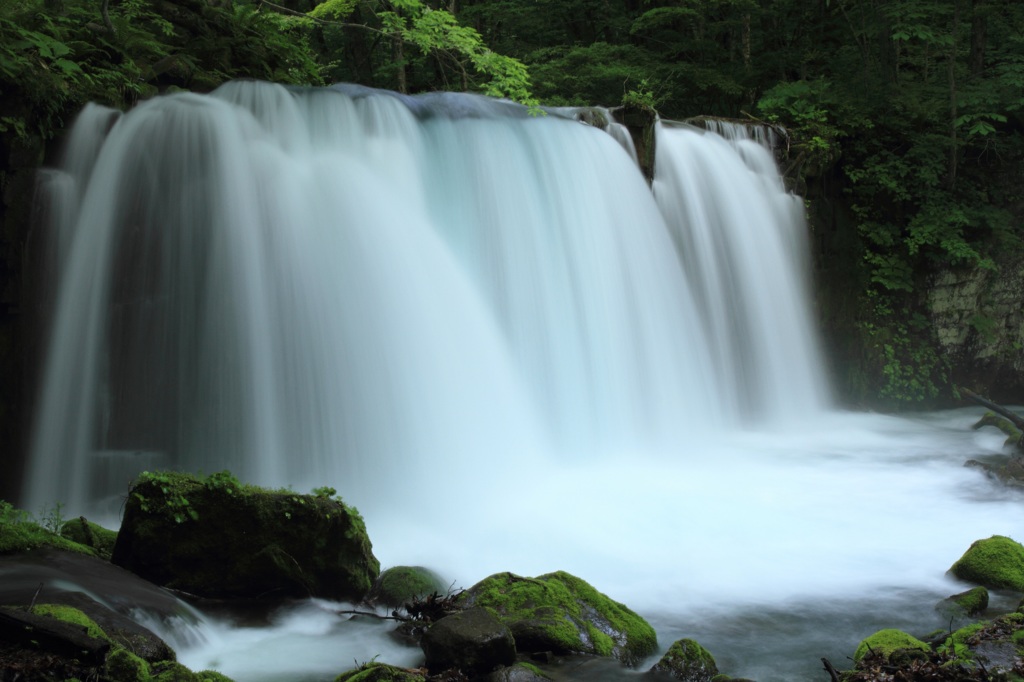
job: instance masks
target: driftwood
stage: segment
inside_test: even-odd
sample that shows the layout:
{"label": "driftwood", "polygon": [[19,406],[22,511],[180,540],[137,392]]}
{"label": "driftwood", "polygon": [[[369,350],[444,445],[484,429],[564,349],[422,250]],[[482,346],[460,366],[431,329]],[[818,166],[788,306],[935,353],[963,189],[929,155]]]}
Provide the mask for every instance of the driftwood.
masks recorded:
{"label": "driftwood", "polygon": [[52,618],[37,615],[8,607],[0,607],[0,640],[15,642],[31,648],[37,648],[94,665],[99,665],[104,662],[111,646],[108,642],[88,636],[83,627]]}
{"label": "driftwood", "polygon": [[960,394],[976,403],[993,411],[1007,419],[1016,426],[1019,430],[1024,431],[1024,418],[1012,411],[979,395],[968,389],[960,387],[959,390]]}

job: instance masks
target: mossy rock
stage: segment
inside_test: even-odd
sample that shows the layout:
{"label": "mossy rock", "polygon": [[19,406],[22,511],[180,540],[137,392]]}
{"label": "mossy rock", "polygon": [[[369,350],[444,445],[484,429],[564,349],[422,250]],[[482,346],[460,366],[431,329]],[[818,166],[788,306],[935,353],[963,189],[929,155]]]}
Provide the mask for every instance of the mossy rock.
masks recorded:
{"label": "mossy rock", "polygon": [[97,557],[110,560],[116,540],[117,532],[105,528],[89,521],[84,516],[68,521],[61,527],[60,535],[64,538],[93,549]]}
{"label": "mossy rock", "polygon": [[873,634],[860,642],[854,655],[854,661],[859,662],[867,655],[872,652],[889,659],[897,652],[904,650],[913,650],[925,652],[931,652],[930,647],[924,642],[903,631],[896,629],[883,629]]}
{"label": "mossy rock", "polygon": [[180,663],[172,662],[159,666],[152,666],[153,674],[152,678],[153,682],[232,682],[231,678],[215,671],[206,670],[195,673]]}
{"label": "mossy rock", "polygon": [[961,614],[969,617],[981,614],[988,608],[989,600],[989,593],[986,587],[980,586],[948,597],[938,604],[939,611],[949,614]]}
{"label": "mossy rock", "polygon": [[382,663],[372,662],[363,665],[356,669],[345,672],[335,678],[335,682],[425,682],[426,678],[422,673]]}
{"label": "mossy rock", "polygon": [[96,557],[96,552],[91,548],[66,538],[43,527],[31,519],[28,513],[15,508],[8,502],[0,500],[0,554],[7,554],[29,551],[43,547],[52,547]]}
{"label": "mossy rock", "polygon": [[600,593],[586,582],[565,572],[560,571],[533,578],[525,578],[509,573],[495,574],[476,584],[460,596],[460,604],[465,607],[482,606],[492,609],[511,630],[519,653],[549,651],[560,654],[575,653],[614,657],[633,667],[657,650],[656,632],[645,620],[627,607]]}
{"label": "mossy rock", "polygon": [[1024,546],[1005,536],[994,536],[974,542],[961,558],[948,570],[959,579],[993,589],[1008,589],[1024,593]]}
{"label": "mossy rock", "polygon": [[106,678],[113,682],[149,682],[152,678],[151,672],[147,662],[124,648],[113,650],[107,657],[105,668]]}
{"label": "mossy rock", "polygon": [[204,597],[317,597],[357,600],[364,598],[380,572],[361,515],[325,489],[314,496],[242,485],[225,471],[202,479],[187,473],[144,473],[131,488],[111,561],[154,583]]}
{"label": "mossy rock", "polygon": [[163,646],[170,660],[149,661],[123,645],[124,638],[116,633],[108,632],[82,610],[65,604],[38,604],[31,609],[31,614],[47,619],[52,619],[75,626],[79,632],[92,639],[112,645],[105,652],[104,658],[89,665],[78,660],[80,651],[73,656],[64,653],[65,660],[55,662],[53,658],[48,659],[52,665],[82,679],[96,679],[97,663],[102,671],[100,679],[110,682],[223,682],[232,682],[230,678],[213,671],[194,672],[173,660],[174,652],[169,647]]}
{"label": "mossy rock", "polygon": [[552,678],[546,674],[536,666],[526,662],[521,661],[512,665],[493,672],[483,678],[484,682],[546,682]]}
{"label": "mossy rock", "polygon": [[434,593],[442,594],[446,592],[447,586],[437,574],[424,567],[414,566],[398,566],[383,570],[374,584],[369,596],[371,602],[381,604],[388,607],[399,607],[416,599],[426,597]]}
{"label": "mossy rock", "polygon": [[673,643],[668,650],[651,670],[655,672],[666,673],[683,682],[711,682],[719,673],[717,665],[712,655],[697,642],[691,639],[682,639]]}

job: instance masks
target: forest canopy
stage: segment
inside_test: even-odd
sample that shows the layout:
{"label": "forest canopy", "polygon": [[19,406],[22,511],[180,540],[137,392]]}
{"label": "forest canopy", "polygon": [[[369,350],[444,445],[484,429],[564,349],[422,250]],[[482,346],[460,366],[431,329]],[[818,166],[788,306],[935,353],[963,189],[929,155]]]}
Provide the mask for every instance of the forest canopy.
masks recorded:
{"label": "forest canopy", "polygon": [[125,108],[141,99],[177,89],[207,91],[230,78],[249,77],[289,84],[322,84],[342,81],[412,93],[435,90],[473,91],[536,105],[644,105],[673,120],[708,114],[782,125],[790,135],[782,162],[793,187],[807,198],[814,238],[820,314],[844,361],[860,374],[842,379],[850,396],[877,392],[894,403],[932,400],[948,389],[948,361],[939,352],[919,307],[929,276],[941,267],[999,269],[1000,262],[1021,252],[1024,78],[1024,3],[1011,0],[351,0],[9,0],[0,6],[0,133],[8,150],[14,138],[54,139],[87,100]]}

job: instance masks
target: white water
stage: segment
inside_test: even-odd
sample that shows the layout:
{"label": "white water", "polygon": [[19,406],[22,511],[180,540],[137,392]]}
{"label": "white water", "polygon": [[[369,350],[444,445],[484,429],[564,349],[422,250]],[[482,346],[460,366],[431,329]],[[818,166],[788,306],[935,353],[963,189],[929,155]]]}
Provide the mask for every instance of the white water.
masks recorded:
{"label": "white water", "polygon": [[[556,116],[530,117],[522,109],[463,96],[410,100],[352,89],[290,92],[267,85],[234,83],[207,97],[179,95],[148,102],[120,119],[95,106],[82,113],[64,167],[52,173],[56,317],[26,488],[29,509],[62,499],[71,511],[117,509],[131,475],[144,468],[230,469],[246,481],[302,489],[331,484],[362,510],[382,565],[426,563],[465,587],[494,571],[575,573],[657,623],[663,645],[694,633],[738,675],[768,665],[758,678],[795,679],[773,657],[727,627],[740,613],[787,613],[811,633],[823,599],[843,613],[829,652],[799,652],[815,666],[819,654],[843,658],[863,635],[864,614],[901,616],[916,604],[957,590],[942,574],[973,540],[993,534],[1018,535],[1018,502],[961,465],[967,457],[1001,452],[1000,437],[969,431],[972,412],[914,420],[831,411],[809,308],[801,202],[784,192],[762,145],[684,128],[660,127],[653,194],[622,145],[598,130]],[[195,668],[218,667],[240,679],[280,679],[299,672],[320,680],[352,664],[348,652],[324,663],[340,639],[374,654],[401,656],[379,636],[355,637],[332,616],[305,635],[289,615],[266,626],[209,625],[208,645],[181,644],[183,661]],[[257,663],[275,651],[288,672]]]}

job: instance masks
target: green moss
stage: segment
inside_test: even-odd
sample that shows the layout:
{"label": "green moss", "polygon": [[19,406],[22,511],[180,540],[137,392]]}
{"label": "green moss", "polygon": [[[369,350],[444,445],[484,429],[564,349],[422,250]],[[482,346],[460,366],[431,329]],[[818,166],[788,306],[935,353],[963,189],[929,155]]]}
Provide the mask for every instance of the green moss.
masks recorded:
{"label": "green moss", "polygon": [[383,663],[371,662],[363,665],[356,669],[345,672],[335,678],[335,682],[423,682],[426,678],[421,674]]}
{"label": "green moss", "polygon": [[396,566],[382,572],[373,587],[371,597],[374,601],[389,606],[400,606],[417,598],[422,598],[435,593],[441,593],[445,592],[445,586],[437,575],[428,569],[416,566]]}
{"label": "green moss", "polygon": [[112,561],[157,584],[209,597],[256,596],[273,593],[279,596],[319,596],[342,599],[361,599],[369,592],[380,570],[359,511],[327,495],[305,495],[286,490],[270,490],[240,483],[226,471],[204,477],[174,472],[145,472],[132,487]]}
{"label": "green moss", "polygon": [[543,672],[540,668],[533,664],[525,661],[520,661],[515,664],[515,667],[520,667],[525,669],[538,676],[543,678],[550,679],[550,676]]}
{"label": "green moss", "polygon": [[560,571],[532,579],[504,573],[491,576],[464,593],[461,601],[468,606],[483,606],[492,610],[511,630],[520,651],[550,650],[562,653],[584,653],[614,656],[631,666],[656,650],[657,643],[655,631],[645,620],[625,606],[603,595],[583,580]]}
{"label": "green moss", "polygon": [[989,601],[989,593],[987,589],[981,585],[965,592],[950,596],[941,603],[954,612],[958,609],[968,616],[973,616],[982,613],[987,609]]}
{"label": "green moss", "polygon": [[95,552],[90,548],[62,537],[44,528],[38,524],[30,520],[28,513],[14,508],[10,503],[0,500],[0,554],[6,554],[27,551],[47,546],[69,551],[95,556]]}
{"label": "green moss", "polygon": [[108,654],[105,665],[106,677],[112,682],[147,682],[152,679],[148,664],[141,658],[123,648],[119,648]]}
{"label": "green moss", "polygon": [[854,661],[858,662],[871,651],[881,654],[887,658],[897,651],[903,649],[914,649],[929,652],[930,648],[927,644],[900,630],[894,629],[883,629],[863,640],[858,646],[854,655]]}
{"label": "green moss", "polygon": [[109,560],[112,554],[118,532],[104,528],[82,517],[78,518],[67,522],[61,527],[60,533],[61,537],[91,548],[101,558]]}
{"label": "green moss", "polygon": [[80,610],[72,607],[59,604],[39,604],[32,607],[32,613],[42,616],[48,616],[66,622],[81,626],[85,628],[87,636],[114,644],[113,640],[90,618]]}
{"label": "green moss", "polygon": [[214,671],[206,670],[198,672],[193,672],[182,664],[175,662],[160,663],[159,673],[153,676],[153,682],[233,682],[230,678],[218,672]]}
{"label": "green moss", "polygon": [[954,632],[937,648],[938,652],[945,655],[950,656],[960,661],[969,660],[973,659],[973,655],[970,650],[968,644],[968,639],[976,635],[985,628],[985,623],[976,623],[961,628]]}
{"label": "green moss", "polygon": [[717,663],[709,652],[697,642],[691,639],[682,639],[673,643],[652,670],[671,674],[674,678],[697,682],[710,682],[718,673]]}
{"label": "green moss", "polygon": [[1024,593],[1024,546],[1005,536],[993,536],[989,539],[975,541],[961,558],[950,567],[950,572],[960,579],[982,585],[991,589],[1009,589]]}

